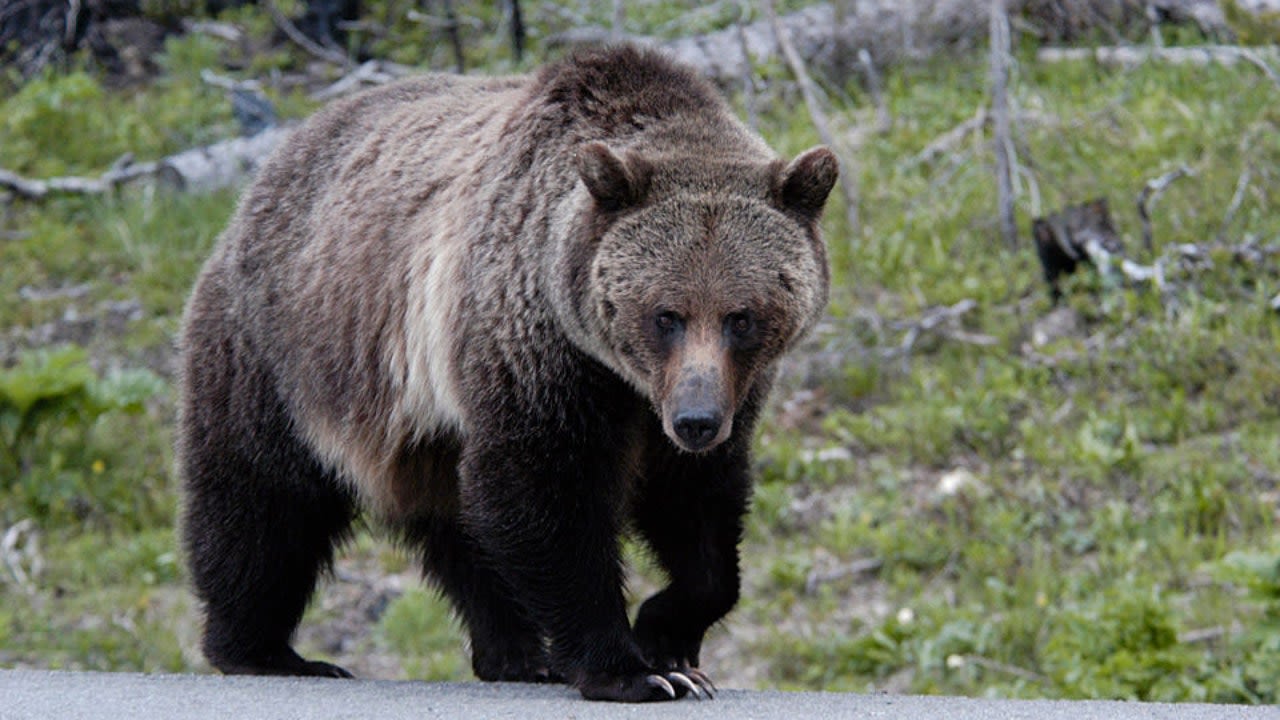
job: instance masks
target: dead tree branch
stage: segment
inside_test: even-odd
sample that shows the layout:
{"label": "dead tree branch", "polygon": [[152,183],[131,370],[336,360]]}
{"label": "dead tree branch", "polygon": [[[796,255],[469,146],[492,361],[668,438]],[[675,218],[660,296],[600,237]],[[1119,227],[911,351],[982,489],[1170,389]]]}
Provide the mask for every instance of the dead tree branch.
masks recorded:
{"label": "dead tree branch", "polygon": [[406,66],[386,61],[370,60],[358,66],[352,71],[330,85],[310,94],[312,100],[326,101],[357,90],[367,84],[376,85],[385,84],[397,79],[411,74],[412,70]]}
{"label": "dead tree branch", "polygon": [[935,332],[949,339],[973,345],[988,346],[996,344],[998,340],[991,336],[967,332],[958,327],[958,319],[979,306],[975,300],[966,298],[952,305],[932,307],[915,320],[893,323],[893,327],[906,330],[898,346],[882,350],[881,355],[885,359],[903,358],[904,365],[909,359],[918,341],[928,333]]}
{"label": "dead tree branch", "polygon": [[749,0],[740,0],[738,7],[738,16],[735,22],[735,29],[744,61],[742,65],[742,90],[748,125],[753,130],[758,130],[759,124],[758,113],[756,107],[756,90],[753,65],[751,59],[747,37],[743,20],[747,12]]}
{"label": "dead tree branch", "polygon": [[51,195],[66,194],[102,194],[110,191],[121,185],[136,179],[155,175],[158,171],[157,163],[143,163],[110,170],[98,177],[79,177],[75,176],[57,177],[44,180],[36,180],[25,178],[7,170],[0,169],[0,189],[8,190],[19,198],[38,201]]}
{"label": "dead tree branch", "polygon": [[1144,249],[1149,256],[1154,253],[1153,231],[1150,212],[1150,208],[1171,183],[1182,177],[1193,175],[1193,171],[1185,164],[1146,182],[1137,200],[1137,208],[1142,227],[1142,234]]}
{"label": "dead tree branch", "polygon": [[280,11],[273,0],[265,0],[265,5],[274,23],[285,35],[292,42],[308,53],[321,60],[344,67],[349,67],[351,62],[347,55],[335,48],[327,47],[316,42],[303,33],[291,20]]}
{"label": "dead tree branch", "polygon": [[1046,63],[1091,60],[1100,64],[1133,67],[1152,61],[1178,65],[1188,64],[1201,66],[1212,64],[1231,66],[1243,61],[1258,67],[1273,84],[1280,89],[1280,76],[1270,63],[1280,61],[1280,51],[1275,48],[1249,48],[1227,45],[1208,45],[1204,46],[1154,47],[1125,46],[1115,47],[1077,48],[1048,47],[1037,51],[1037,61]]}
{"label": "dead tree branch", "polygon": [[934,139],[919,152],[906,162],[907,167],[930,163],[940,156],[948,154],[967,137],[979,131],[986,125],[990,118],[985,107],[979,107],[972,117],[960,123]]}
{"label": "dead tree branch", "polygon": [[1218,242],[1224,242],[1226,234],[1235,216],[1243,202],[1244,197],[1252,178],[1252,165],[1246,164],[1239,177],[1231,200],[1224,214],[1217,237]]}
{"label": "dead tree branch", "polygon": [[818,98],[816,88],[800,56],[792,45],[786,29],[779,19],[773,0],[763,0],[762,6],[774,30],[779,45],[790,69],[796,78],[811,118],[822,142],[840,157],[842,166],[838,181],[844,195],[849,238],[856,237],[858,230],[858,195],[853,166],[844,155],[836,141]]}
{"label": "dead tree branch", "polygon": [[232,43],[239,43],[244,39],[244,33],[236,26],[229,23],[210,21],[199,21],[188,18],[182,18],[182,25],[183,31],[189,34],[205,34]]}
{"label": "dead tree branch", "polygon": [[1012,136],[1008,95],[1010,52],[1010,28],[1005,0],[990,0],[990,66],[992,115],[994,132],[992,140],[994,152],[998,200],[999,224],[1002,238],[1009,249],[1016,248],[1018,243],[1013,178],[1016,159]]}
{"label": "dead tree branch", "polygon": [[893,119],[882,93],[880,79],[870,53],[866,48],[860,48],[857,55],[859,63],[863,71],[868,91],[872,98],[876,111],[877,120],[876,132],[882,134],[886,133],[892,128]]}
{"label": "dead tree branch", "polygon": [[461,74],[465,72],[465,60],[458,18],[452,0],[444,0],[443,5],[447,21],[445,30],[454,54],[455,66],[455,72]]}

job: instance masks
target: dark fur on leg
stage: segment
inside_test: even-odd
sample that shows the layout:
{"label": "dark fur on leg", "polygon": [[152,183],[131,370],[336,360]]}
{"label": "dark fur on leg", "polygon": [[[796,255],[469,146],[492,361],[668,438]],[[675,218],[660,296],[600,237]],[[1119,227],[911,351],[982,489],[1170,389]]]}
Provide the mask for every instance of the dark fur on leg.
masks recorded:
{"label": "dark fur on leg", "polygon": [[474,540],[462,529],[456,518],[426,514],[407,524],[403,531],[406,541],[421,548],[425,572],[450,600],[469,631],[471,642],[473,671],[478,678],[485,681],[564,682],[563,677],[551,671],[549,658],[539,628],[528,618],[528,613],[511,599],[511,592],[484,560]]}
{"label": "dark fur on leg", "polygon": [[[180,462],[186,491],[182,535],[196,593],[205,606],[204,654],[215,667],[226,673],[350,677],[338,666],[301,659],[289,644],[321,573],[331,565],[335,546],[345,538],[355,514],[352,494],[323,469],[299,440],[265,372],[238,362],[234,338],[204,338],[202,347],[218,349],[223,358],[190,357],[185,372],[185,387],[200,386],[203,402],[188,402],[179,429]],[[188,329],[188,338],[198,335],[203,329],[195,322]]]}
{"label": "dark fur on leg", "polygon": [[[564,369],[561,401],[550,407],[525,402],[517,393],[507,397],[502,411],[477,419],[473,442],[462,453],[460,477],[463,522],[518,603],[549,636],[551,668],[561,674],[587,698],[630,702],[673,699],[678,696],[667,681],[650,679],[659,671],[647,662],[631,636],[622,589],[622,570],[618,543],[628,479],[619,449],[629,444],[624,429],[644,409],[618,378],[577,370]],[[476,375],[478,388],[521,387],[501,366],[490,366],[491,376]]]}

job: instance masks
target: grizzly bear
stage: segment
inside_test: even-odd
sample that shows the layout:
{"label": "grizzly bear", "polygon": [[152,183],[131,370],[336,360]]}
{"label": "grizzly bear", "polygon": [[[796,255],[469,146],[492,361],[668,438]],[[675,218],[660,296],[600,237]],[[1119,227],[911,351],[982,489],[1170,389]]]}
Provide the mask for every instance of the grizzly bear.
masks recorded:
{"label": "grizzly bear", "polygon": [[[710,83],[656,52],[624,46],[580,51],[527,77],[420,76],[338,101],[309,120],[264,164],[200,275],[186,309],[181,339],[181,389],[177,452],[184,497],[182,533],[192,581],[205,613],[203,651],[225,673],[349,676],[342,668],[298,656],[290,641],[320,576],[362,509],[421,557],[426,574],[451,601],[470,635],[473,672],[483,680],[568,682],[592,700],[645,701],[711,694],[698,660],[704,632],[739,599],[739,546],[750,489],[752,435],[782,354],[816,323],[827,301],[829,276],[818,220],[839,169],[831,151],[815,147],[787,163],[737,120]],[[618,536],[631,530],[646,543],[670,579],[628,622]]]}

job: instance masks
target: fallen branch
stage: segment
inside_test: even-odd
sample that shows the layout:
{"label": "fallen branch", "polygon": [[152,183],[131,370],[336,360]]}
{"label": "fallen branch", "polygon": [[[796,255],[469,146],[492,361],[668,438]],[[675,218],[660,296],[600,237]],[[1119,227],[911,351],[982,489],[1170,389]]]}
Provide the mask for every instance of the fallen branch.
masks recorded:
{"label": "fallen branch", "polygon": [[1188,64],[1200,66],[1214,64],[1229,66],[1245,61],[1259,68],[1273,84],[1280,88],[1280,76],[1267,61],[1280,61],[1280,51],[1275,48],[1250,48],[1226,45],[1208,45],[1204,46],[1154,47],[1125,46],[1088,48],[1068,48],[1052,47],[1040,49],[1037,53],[1037,60],[1045,63],[1092,60],[1100,64],[1133,67],[1152,60],[1177,65]]}
{"label": "fallen branch", "polygon": [[1186,631],[1178,636],[1178,642],[1182,644],[1191,644],[1208,643],[1216,641],[1226,636],[1229,630],[1225,625]]}
{"label": "fallen branch", "polygon": [[125,183],[142,177],[153,176],[159,171],[156,163],[144,163],[142,164],[130,164],[122,168],[109,170],[98,177],[57,177],[44,180],[27,179],[4,169],[0,169],[0,188],[8,190],[22,199],[31,200],[41,200],[50,195],[63,194],[100,194],[108,192]]}
{"label": "fallen branch", "polygon": [[447,30],[451,27],[466,25],[473,30],[480,31],[485,29],[485,22],[479,18],[465,15],[443,18],[425,13],[414,9],[409,9],[405,15],[407,20],[435,29]]}
{"label": "fallen branch", "polygon": [[206,84],[229,91],[242,91],[261,92],[263,87],[261,81],[254,79],[240,80],[219,74],[205,67],[200,73],[201,80]]}
{"label": "fallen branch", "polygon": [[[985,106],[979,106],[972,116],[937,136],[916,154],[902,161],[902,167],[911,168],[918,165],[931,163],[941,156],[949,154],[966,138],[979,132],[992,122],[991,115]],[[1052,126],[1063,125],[1064,121],[1054,115],[1040,112],[1023,110],[1011,113],[1011,122],[1018,125],[1033,123]]]}
{"label": "fallen branch", "polygon": [[986,335],[966,332],[956,325],[959,318],[976,308],[978,303],[971,299],[964,299],[952,305],[935,307],[928,310],[915,320],[895,323],[893,327],[906,330],[898,346],[881,351],[881,355],[885,360],[897,358],[909,359],[919,339],[928,333],[935,332],[949,339],[979,346],[991,346],[998,342],[997,338]]}
{"label": "fallen branch", "polygon": [[813,570],[807,575],[805,583],[805,594],[814,595],[821,586],[849,577],[878,572],[884,565],[883,559],[877,558],[865,558],[846,563],[830,570],[823,571]]}
{"label": "fallen branch", "polygon": [[[1169,267],[1175,265],[1182,268],[1184,272],[1212,267],[1211,253],[1219,252],[1229,254],[1234,261],[1244,264],[1259,264],[1274,255],[1280,255],[1280,245],[1260,246],[1252,242],[1230,245],[1215,244],[1205,245],[1186,243],[1174,246],[1165,252],[1150,265],[1139,264],[1110,251],[1099,243],[1092,241],[1084,243],[1083,250],[1102,276],[1113,276],[1117,272],[1126,280],[1137,283],[1150,282],[1163,292],[1168,284],[1167,276]],[[1280,311],[1280,294],[1269,302],[1273,308]]]}
{"label": "fallen branch", "polygon": [[212,21],[198,21],[183,17],[181,24],[184,32],[188,34],[203,34],[233,43],[239,43],[244,37],[244,33],[235,25],[228,23]]}
{"label": "fallen branch", "polygon": [[[1041,683],[1049,681],[1047,677],[1026,669],[978,655],[969,654],[958,656],[961,666],[965,663],[971,663],[982,668],[1010,675],[1025,680]],[[948,659],[948,665],[952,661]]]}
{"label": "fallen branch", "polygon": [[411,68],[387,61],[371,60],[364,63],[332,84],[310,94],[312,100],[326,101],[357,90],[367,84],[385,84],[411,73]]}

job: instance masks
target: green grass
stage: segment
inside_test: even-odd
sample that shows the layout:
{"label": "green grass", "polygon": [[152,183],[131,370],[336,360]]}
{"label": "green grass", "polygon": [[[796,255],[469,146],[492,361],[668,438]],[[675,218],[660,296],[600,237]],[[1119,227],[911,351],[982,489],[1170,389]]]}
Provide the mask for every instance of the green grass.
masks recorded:
{"label": "green grass", "polygon": [[[985,103],[984,58],[975,54],[892,71],[884,86],[894,125],[849,155],[860,191],[861,227],[850,233],[838,198],[826,216],[835,279],[830,325],[813,344],[841,352],[838,364],[808,383],[820,406],[808,420],[774,412],[761,430],[758,487],[744,550],[744,601],[718,636],[769,686],[1037,697],[1280,702],[1280,488],[1280,317],[1266,303],[1280,291],[1277,259],[1242,264],[1221,248],[1193,270],[1171,265],[1165,292],[1102,281],[1086,271],[1068,281],[1066,305],[1077,317],[1076,331],[1038,347],[1033,328],[1051,309],[1028,238],[1013,252],[999,242],[987,133],[976,133],[929,163],[911,158]],[[1145,181],[1184,163],[1195,173],[1174,183],[1154,206],[1156,256],[1184,243],[1280,243],[1280,94],[1253,66],[1102,68],[1090,63],[1040,65],[1021,52],[1011,93],[1021,111],[1019,221],[1095,196],[1106,196],[1131,257],[1146,264],[1134,202]],[[0,582],[0,664],[171,671],[198,668],[192,602],[183,588],[172,525],[176,504],[170,473],[171,394],[161,392],[138,414],[110,413],[55,435],[41,465],[0,483],[0,522],[35,519],[45,568],[31,590]],[[97,374],[146,366],[164,377],[185,294],[235,201],[232,193],[197,196],[128,189],[116,197],[13,204],[0,214],[0,298],[1,349],[10,356],[76,317],[93,321],[70,339],[89,349]],[[0,165],[34,175],[99,172],[127,150],[146,159],[234,132],[224,98],[196,76],[224,52],[199,38],[171,41],[161,80],[143,89],[109,93],[88,73],[43,76],[0,102]],[[468,663],[456,622],[432,592],[412,589],[392,597],[354,651],[393,655],[404,677],[466,678]],[[925,332],[908,356],[893,355],[909,322],[931,307],[974,300],[958,327],[992,341],[981,345]],[[761,113],[762,134],[789,155],[818,142],[801,107],[778,100]],[[365,536],[353,553],[388,572],[402,573],[405,560]],[[472,52],[502,71],[515,67],[497,41]],[[1247,167],[1251,178],[1231,223],[1223,216]],[[18,299],[23,288],[46,290],[85,288],[43,299]],[[668,18],[654,5],[636,26],[659,28]],[[862,106],[832,109],[839,123],[865,116]],[[295,93],[278,99],[295,115],[310,107]],[[109,307],[135,302],[131,319],[112,321]],[[419,47],[405,61],[446,64]],[[832,570],[869,559],[873,569],[843,574]],[[793,378],[778,393],[784,401],[798,388]],[[294,67],[295,57],[275,57],[275,66]],[[638,588],[657,582],[650,567]]]}

